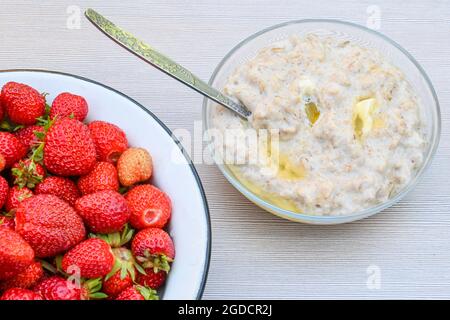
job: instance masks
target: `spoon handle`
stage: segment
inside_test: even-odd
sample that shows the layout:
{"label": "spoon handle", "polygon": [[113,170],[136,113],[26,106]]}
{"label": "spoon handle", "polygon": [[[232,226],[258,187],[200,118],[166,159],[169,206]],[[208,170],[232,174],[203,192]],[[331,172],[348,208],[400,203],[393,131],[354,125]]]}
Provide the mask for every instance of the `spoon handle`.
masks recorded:
{"label": "spoon handle", "polygon": [[246,119],[252,114],[243,104],[234,101],[198,78],[188,70],[164,55],[153,49],[147,44],[133,36],[132,34],[118,27],[110,21],[92,9],[87,9],[85,13],[86,17],[97,27],[108,36],[128,50],[153,66],[188,86],[212,100],[222,105]]}

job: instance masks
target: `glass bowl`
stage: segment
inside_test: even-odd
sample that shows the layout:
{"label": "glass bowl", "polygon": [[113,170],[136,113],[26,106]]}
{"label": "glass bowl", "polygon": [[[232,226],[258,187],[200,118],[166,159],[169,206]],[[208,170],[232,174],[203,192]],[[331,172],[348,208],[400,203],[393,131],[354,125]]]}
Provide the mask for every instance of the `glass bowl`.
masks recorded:
{"label": "glass bowl", "polygon": [[[363,47],[376,49],[380,52],[394,65],[401,69],[412,86],[421,101],[422,113],[425,119],[427,145],[422,166],[417,170],[416,174],[404,188],[385,202],[362,210],[344,215],[318,215],[294,212],[279,207],[262,199],[244,186],[233,174],[227,166],[216,161],[219,168],[228,181],[247,198],[260,207],[280,217],[294,221],[313,224],[336,224],[354,221],[373,215],[393,205],[407,194],[418,182],[424,172],[429,166],[437,148],[439,140],[441,120],[438,99],[430,80],[421,66],[407,51],[394,41],[375,31],[352,23],[335,20],[308,19],[288,22],[273,26],[256,33],[242,41],[229,52],[218,65],[211,77],[209,84],[218,89],[223,89],[229,75],[239,66],[255,56],[259,50],[277,41],[285,39],[292,35],[304,35],[313,32],[320,35],[329,35],[344,40],[349,40]],[[205,135],[211,128],[211,111],[218,105],[214,102],[205,98],[203,102],[203,116]],[[209,149],[213,148],[211,143]]]}

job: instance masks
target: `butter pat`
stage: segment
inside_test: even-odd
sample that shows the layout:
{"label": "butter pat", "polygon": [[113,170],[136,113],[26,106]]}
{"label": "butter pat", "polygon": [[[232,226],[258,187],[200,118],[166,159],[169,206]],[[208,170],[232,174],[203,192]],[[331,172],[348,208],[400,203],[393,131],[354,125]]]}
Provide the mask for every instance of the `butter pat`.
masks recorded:
{"label": "butter pat", "polygon": [[365,99],[360,101],[354,105],[353,116],[353,122],[355,134],[358,139],[360,139],[367,135],[372,129],[374,125],[373,115],[377,108],[377,104],[376,99],[372,98],[368,98],[370,99]]}

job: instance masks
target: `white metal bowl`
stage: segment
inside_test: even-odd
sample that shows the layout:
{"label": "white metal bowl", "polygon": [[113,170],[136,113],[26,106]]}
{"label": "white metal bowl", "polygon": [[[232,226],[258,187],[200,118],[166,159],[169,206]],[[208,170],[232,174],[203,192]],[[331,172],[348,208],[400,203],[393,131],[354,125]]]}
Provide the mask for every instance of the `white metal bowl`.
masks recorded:
{"label": "white metal bowl", "polygon": [[97,120],[103,120],[116,124],[126,132],[130,145],[146,148],[152,155],[154,163],[154,175],[151,182],[167,193],[171,198],[173,205],[173,210],[169,228],[169,232],[175,243],[176,257],[165,286],[161,294],[162,299],[201,299],[206,280],[209,266],[211,238],[210,220],[207,202],[199,177],[190,159],[185,155],[179,142],[173,136],[168,128],[153,114],[140,104],[129,97],[111,88],[97,82],[78,76],[56,72],[39,70],[5,70],[0,72],[0,86],[9,81],[15,81],[30,85],[39,91],[48,93],[47,101],[51,102],[57,94],[67,91],[85,97],[89,105],[88,121]]}

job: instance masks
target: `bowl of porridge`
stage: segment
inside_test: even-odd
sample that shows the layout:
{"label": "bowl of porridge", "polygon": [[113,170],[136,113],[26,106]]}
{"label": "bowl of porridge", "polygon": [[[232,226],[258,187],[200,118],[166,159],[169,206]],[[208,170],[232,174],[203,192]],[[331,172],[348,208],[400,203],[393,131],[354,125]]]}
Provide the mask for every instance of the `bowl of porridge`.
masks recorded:
{"label": "bowl of porridge", "polygon": [[370,216],[396,203],[414,187],[433,158],[440,137],[440,115],[438,99],[429,78],[413,57],[395,42],[375,31],[350,23],[331,20],[302,20],[281,24],[261,31],[244,40],[228,53],[213,73],[209,83],[246,106],[252,113],[248,120],[243,119],[210,100],[204,99],[204,113],[205,133],[213,159],[228,181],[247,198],[264,209],[286,219],[313,224],[333,224],[349,222]]}

